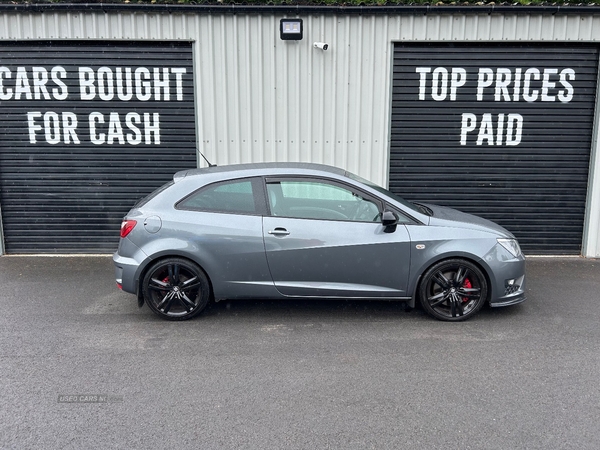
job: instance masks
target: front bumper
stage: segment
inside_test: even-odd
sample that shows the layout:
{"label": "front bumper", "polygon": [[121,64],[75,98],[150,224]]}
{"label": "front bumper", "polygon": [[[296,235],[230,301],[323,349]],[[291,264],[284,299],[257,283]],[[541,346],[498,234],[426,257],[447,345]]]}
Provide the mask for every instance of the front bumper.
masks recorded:
{"label": "front bumper", "polygon": [[508,299],[504,299],[504,300],[491,303],[490,304],[491,307],[500,307],[513,305],[521,303],[525,301],[526,299],[524,292],[517,295]]}
{"label": "front bumper", "polygon": [[513,257],[507,258],[507,253],[500,252],[495,255],[500,257],[493,259],[489,258],[487,260],[491,270],[492,295],[490,299],[490,306],[495,307],[507,306],[521,303],[527,299],[525,295],[526,289],[525,258],[521,255],[516,258]]}
{"label": "front bumper", "polygon": [[516,278],[508,278],[504,280],[504,295],[495,301],[490,303],[492,307],[510,306],[525,301],[525,274],[522,275]]}

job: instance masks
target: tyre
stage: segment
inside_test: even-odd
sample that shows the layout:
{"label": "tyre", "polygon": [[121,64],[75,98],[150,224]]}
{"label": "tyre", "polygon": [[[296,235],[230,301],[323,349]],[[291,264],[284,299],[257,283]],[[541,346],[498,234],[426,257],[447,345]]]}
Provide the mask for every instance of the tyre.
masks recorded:
{"label": "tyre", "polygon": [[207,277],[199,266],[187,260],[179,258],[169,258],[158,262],[151,266],[143,280],[143,293],[145,301],[154,313],[165,319],[172,320],[184,320],[189,319],[200,313],[208,304],[211,292],[210,284]]}
{"label": "tyre", "polygon": [[427,270],[423,276],[419,291],[419,296],[421,304],[427,313],[437,319],[445,321],[460,321],[468,319],[479,311],[487,299],[488,286],[485,276],[477,266],[467,260],[457,259],[452,259],[439,262]]}

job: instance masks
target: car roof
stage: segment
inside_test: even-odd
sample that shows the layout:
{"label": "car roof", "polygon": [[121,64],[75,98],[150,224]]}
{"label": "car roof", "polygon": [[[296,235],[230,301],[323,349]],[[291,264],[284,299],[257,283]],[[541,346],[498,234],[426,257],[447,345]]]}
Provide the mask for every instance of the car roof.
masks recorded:
{"label": "car roof", "polygon": [[251,176],[286,174],[313,174],[326,172],[327,173],[342,176],[346,174],[345,170],[335,167],[321,164],[311,163],[268,162],[270,163],[258,163],[236,164],[220,166],[214,166],[202,168],[185,170],[178,172],[174,175],[174,180],[177,181],[186,177],[201,176],[211,174],[226,173],[230,175]]}

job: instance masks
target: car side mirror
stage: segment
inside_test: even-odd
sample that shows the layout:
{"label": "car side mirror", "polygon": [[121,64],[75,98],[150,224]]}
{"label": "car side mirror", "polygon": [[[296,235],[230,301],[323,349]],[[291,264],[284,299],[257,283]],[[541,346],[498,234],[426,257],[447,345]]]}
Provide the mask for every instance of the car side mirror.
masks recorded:
{"label": "car side mirror", "polygon": [[389,233],[394,232],[398,223],[398,219],[397,215],[393,212],[388,210],[385,210],[382,215],[381,223],[385,227],[384,232]]}

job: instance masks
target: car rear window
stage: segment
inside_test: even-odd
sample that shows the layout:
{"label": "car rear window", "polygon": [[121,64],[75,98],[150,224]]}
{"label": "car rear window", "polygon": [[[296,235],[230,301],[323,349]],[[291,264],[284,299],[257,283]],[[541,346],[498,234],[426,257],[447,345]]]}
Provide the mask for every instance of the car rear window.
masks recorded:
{"label": "car rear window", "polygon": [[179,209],[232,213],[251,214],[257,214],[257,209],[251,179],[229,181],[221,182],[210,185],[190,195],[179,202],[176,206]]}
{"label": "car rear window", "polygon": [[140,199],[134,206],[134,208],[138,208],[141,207],[147,203],[153,198],[157,196],[157,195],[170,187],[175,183],[172,179],[171,181],[163,185],[148,195]]}

